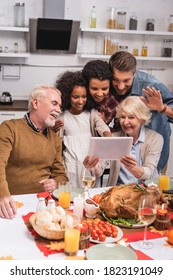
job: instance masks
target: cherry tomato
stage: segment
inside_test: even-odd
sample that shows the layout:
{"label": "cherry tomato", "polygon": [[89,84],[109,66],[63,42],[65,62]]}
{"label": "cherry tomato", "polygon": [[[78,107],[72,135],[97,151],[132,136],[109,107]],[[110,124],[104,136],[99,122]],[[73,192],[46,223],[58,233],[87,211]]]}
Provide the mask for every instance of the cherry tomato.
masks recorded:
{"label": "cherry tomato", "polygon": [[99,237],[97,233],[96,233],[92,235],[92,239],[94,240],[98,240],[98,236]]}
{"label": "cherry tomato", "polygon": [[115,225],[111,225],[111,230],[114,231],[118,231],[117,227]]}
{"label": "cherry tomato", "polygon": [[106,240],[106,236],[103,234],[102,233],[99,237],[99,241],[104,242]]}
{"label": "cherry tomato", "polygon": [[99,225],[102,225],[103,226],[105,222],[101,220],[100,222],[99,220]]}
{"label": "cherry tomato", "polygon": [[112,237],[115,238],[117,237],[118,233],[117,231],[113,231],[112,233]]}
{"label": "cherry tomato", "polygon": [[110,230],[106,230],[105,234],[108,238],[109,237],[112,235],[112,231]]}
{"label": "cherry tomato", "polygon": [[98,222],[94,221],[92,223],[92,227],[98,227]]}

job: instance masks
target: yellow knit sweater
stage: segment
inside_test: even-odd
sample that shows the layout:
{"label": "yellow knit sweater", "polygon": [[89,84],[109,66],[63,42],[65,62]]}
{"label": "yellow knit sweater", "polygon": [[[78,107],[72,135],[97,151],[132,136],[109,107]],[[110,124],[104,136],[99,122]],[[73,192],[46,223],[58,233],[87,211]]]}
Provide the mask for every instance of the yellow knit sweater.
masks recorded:
{"label": "yellow knit sweater", "polygon": [[0,197],[12,194],[20,194],[35,193],[43,191],[39,183],[40,180],[48,178],[54,178],[56,182],[68,180],[64,169],[62,158],[62,146],[60,138],[49,128],[48,138],[44,135],[42,133],[36,132],[29,127],[24,118],[22,119],[17,119],[3,122],[0,126]]}

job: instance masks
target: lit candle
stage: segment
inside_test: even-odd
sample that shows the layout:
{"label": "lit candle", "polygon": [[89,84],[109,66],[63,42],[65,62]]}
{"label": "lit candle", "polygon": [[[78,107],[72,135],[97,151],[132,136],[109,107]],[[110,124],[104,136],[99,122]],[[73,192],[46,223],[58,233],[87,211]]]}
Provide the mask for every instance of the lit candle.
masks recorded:
{"label": "lit candle", "polygon": [[84,201],[84,200],[80,194],[76,197],[75,196],[73,200],[74,204],[73,213],[77,215],[80,220],[83,218]]}
{"label": "lit candle", "polygon": [[166,208],[165,209],[164,204],[162,204],[161,208],[158,209],[157,214],[162,216],[166,216],[168,212]]}
{"label": "lit candle", "polygon": [[162,204],[162,206],[157,210],[157,214],[156,219],[154,223],[154,227],[158,230],[165,230],[169,228],[170,221],[170,217],[169,213],[164,204]]}

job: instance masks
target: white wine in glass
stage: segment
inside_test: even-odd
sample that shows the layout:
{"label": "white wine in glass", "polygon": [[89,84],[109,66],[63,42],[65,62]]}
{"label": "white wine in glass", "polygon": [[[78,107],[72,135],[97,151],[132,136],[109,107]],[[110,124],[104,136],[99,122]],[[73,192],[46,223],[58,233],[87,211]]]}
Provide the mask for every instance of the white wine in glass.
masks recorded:
{"label": "white wine in glass", "polygon": [[90,169],[88,169],[84,167],[83,166],[81,173],[81,180],[82,188],[84,189],[85,193],[85,197],[89,197],[89,189],[93,187],[95,184],[96,179],[95,170],[94,168]]}
{"label": "white wine in glass", "polygon": [[148,192],[146,194],[142,195],[139,203],[138,214],[138,216],[141,222],[143,222],[145,226],[144,231],[144,238],[140,246],[143,249],[149,249],[153,247],[153,244],[149,241],[147,239],[147,226],[152,223],[153,223],[156,218],[157,209],[156,198]]}

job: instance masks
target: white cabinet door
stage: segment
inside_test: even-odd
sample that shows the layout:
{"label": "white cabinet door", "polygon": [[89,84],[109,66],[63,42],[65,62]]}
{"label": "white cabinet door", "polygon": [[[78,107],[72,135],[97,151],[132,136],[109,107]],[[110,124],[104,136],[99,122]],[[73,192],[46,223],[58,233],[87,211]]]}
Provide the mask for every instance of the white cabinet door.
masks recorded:
{"label": "white cabinet door", "polygon": [[24,111],[0,111],[0,123],[1,123],[6,120],[21,118],[23,117],[26,112]]}

